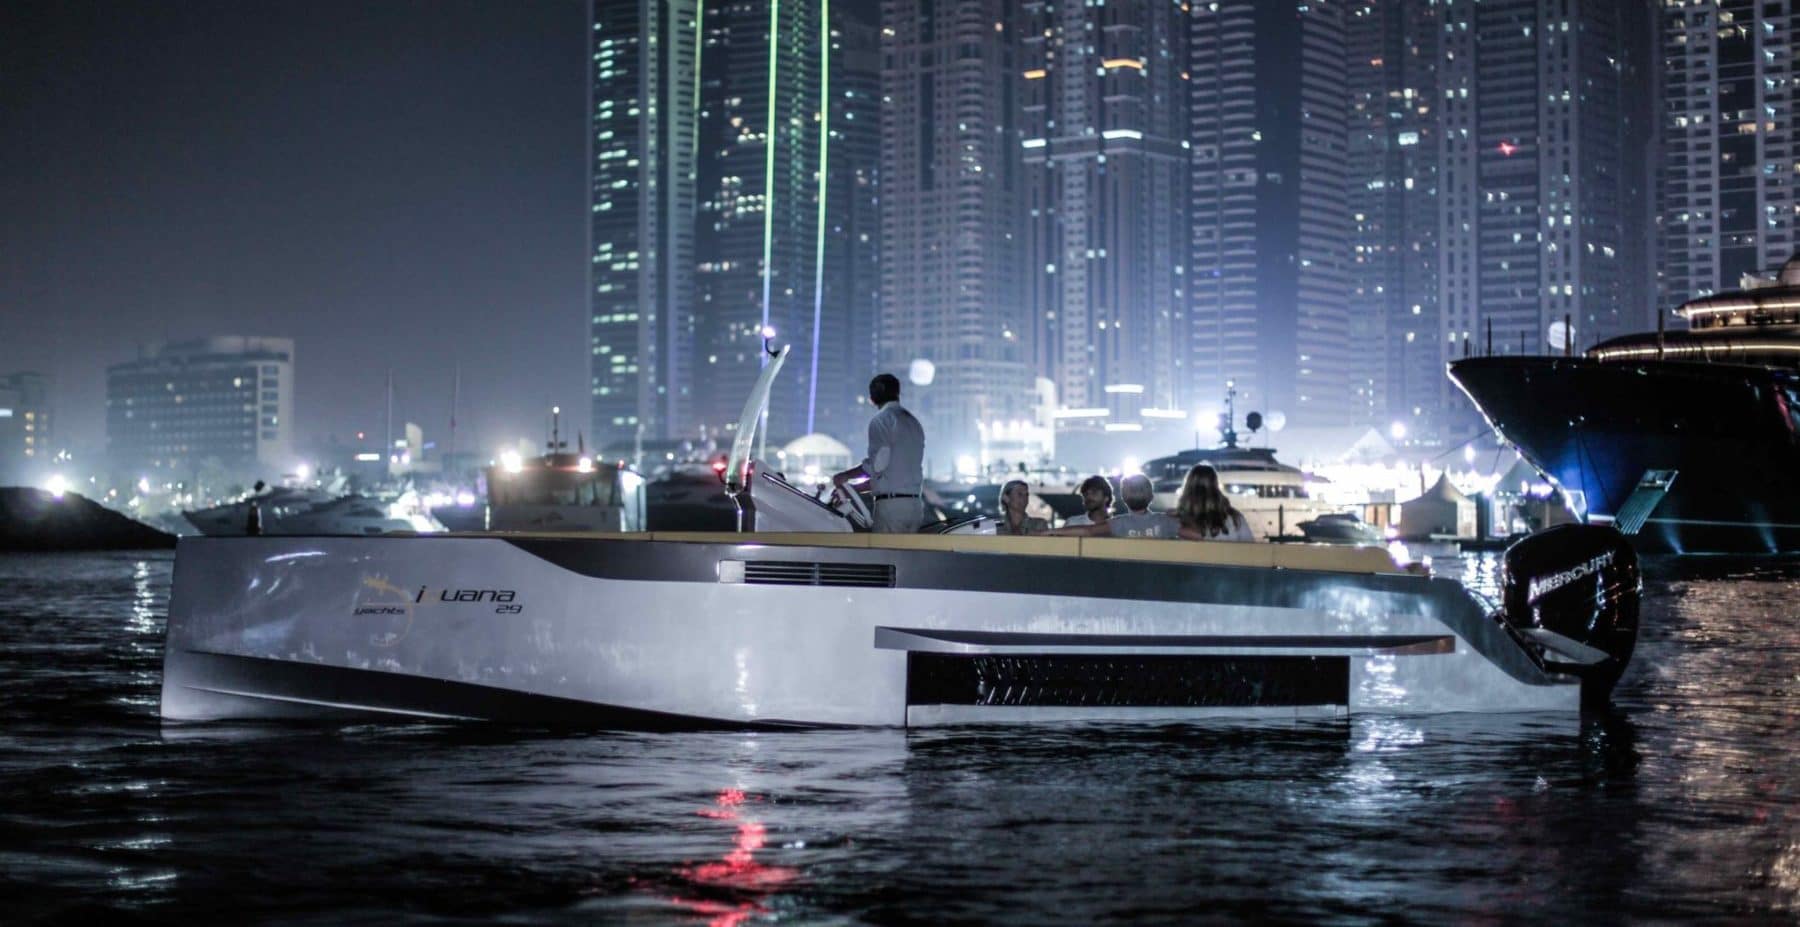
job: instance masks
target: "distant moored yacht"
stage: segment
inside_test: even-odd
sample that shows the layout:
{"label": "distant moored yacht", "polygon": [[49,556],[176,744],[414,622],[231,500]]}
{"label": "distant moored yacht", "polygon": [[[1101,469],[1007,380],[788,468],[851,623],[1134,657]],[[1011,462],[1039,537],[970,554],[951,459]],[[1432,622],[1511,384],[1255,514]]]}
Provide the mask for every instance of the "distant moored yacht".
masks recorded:
{"label": "distant moored yacht", "polygon": [[1743,289],[1691,300],[1675,311],[1687,321],[1687,329],[1633,334],[1602,342],[1579,356],[1493,356],[1461,359],[1450,364],[1450,375],[1507,441],[1569,494],[1572,504],[1591,522],[1616,524],[1642,550],[1685,552],[1771,552],[1800,550],[1800,257],[1787,261],[1774,281],[1747,281]]}

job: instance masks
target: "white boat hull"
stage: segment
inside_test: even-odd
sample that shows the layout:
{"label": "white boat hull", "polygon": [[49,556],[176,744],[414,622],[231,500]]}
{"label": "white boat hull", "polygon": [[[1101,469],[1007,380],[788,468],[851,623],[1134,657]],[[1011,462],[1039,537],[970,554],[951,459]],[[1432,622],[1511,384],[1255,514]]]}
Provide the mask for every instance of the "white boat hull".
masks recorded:
{"label": "white boat hull", "polygon": [[[976,552],[1009,542],[1080,543],[1070,539],[960,538],[956,550],[873,549],[865,546],[746,543],[488,537],[183,539],[178,553],[161,711],[173,720],[378,715],[634,727],[935,724],[1119,719],[1174,720],[1214,716],[1302,717],[1365,712],[1572,711],[1580,705],[1580,683],[1571,676],[1543,672],[1460,586],[1421,577]],[[993,693],[991,676],[999,672],[1025,672],[1021,696]],[[1096,666],[1136,677],[1121,694]],[[1132,689],[1161,672],[1176,692]],[[1252,545],[1252,559],[1290,555],[1267,545]],[[972,674],[990,676],[986,696],[967,686]]]}

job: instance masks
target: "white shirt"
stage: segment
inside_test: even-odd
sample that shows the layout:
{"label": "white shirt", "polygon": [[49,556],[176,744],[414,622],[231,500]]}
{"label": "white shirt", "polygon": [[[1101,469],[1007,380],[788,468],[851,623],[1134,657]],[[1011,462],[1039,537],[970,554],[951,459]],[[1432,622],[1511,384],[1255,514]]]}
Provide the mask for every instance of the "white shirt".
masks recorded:
{"label": "white shirt", "polygon": [[891,401],[882,405],[870,421],[868,436],[868,456],[861,464],[862,469],[870,475],[869,490],[876,495],[899,493],[916,494],[922,492],[924,447],[925,441],[922,427],[916,418],[897,401]]}

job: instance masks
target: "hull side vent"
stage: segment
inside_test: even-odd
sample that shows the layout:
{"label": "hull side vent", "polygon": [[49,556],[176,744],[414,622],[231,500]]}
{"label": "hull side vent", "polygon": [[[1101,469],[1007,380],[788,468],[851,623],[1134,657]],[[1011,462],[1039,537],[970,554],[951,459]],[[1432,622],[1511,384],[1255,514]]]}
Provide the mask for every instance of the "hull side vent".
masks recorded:
{"label": "hull side vent", "polygon": [[970,655],[909,652],[907,700],[909,705],[1104,707],[1282,707],[1348,705],[1350,660],[1345,657],[1182,655]]}
{"label": "hull side vent", "polygon": [[896,570],[893,564],[798,562],[791,561],[745,561],[742,565],[742,583],[749,584],[799,586],[829,586],[875,588],[893,588],[896,582]]}

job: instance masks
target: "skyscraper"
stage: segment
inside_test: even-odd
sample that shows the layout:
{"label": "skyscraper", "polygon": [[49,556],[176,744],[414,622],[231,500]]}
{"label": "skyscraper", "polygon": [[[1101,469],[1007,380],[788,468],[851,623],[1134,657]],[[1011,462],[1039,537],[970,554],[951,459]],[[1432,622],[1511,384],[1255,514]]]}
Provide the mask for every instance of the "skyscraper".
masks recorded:
{"label": "skyscraper", "polygon": [[1441,106],[1437,80],[1442,5],[1428,0],[1368,0],[1350,5],[1345,18],[1349,131],[1346,184],[1353,236],[1349,278],[1350,331],[1355,366],[1352,379],[1359,419],[1384,425],[1400,421],[1406,439],[1427,441],[1439,437],[1446,386],[1439,316],[1439,159]]}
{"label": "skyscraper", "polygon": [[1297,4],[1222,0],[1192,5],[1189,59],[1192,257],[1188,272],[1191,325],[1188,341],[1195,403],[1217,404],[1229,382],[1252,407],[1305,424],[1339,424],[1355,413],[1347,290],[1350,230],[1345,188],[1345,4],[1329,0]]}
{"label": "skyscraper", "polygon": [[639,436],[666,437],[688,418],[692,290],[695,150],[696,27],[699,0],[593,0],[590,27],[590,333],[593,442],[598,446]]}
{"label": "skyscraper", "polygon": [[827,223],[823,260],[822,331],[816,401],[816,430],[836,435],[858,447],[867,422],[867,383],[878,365],[876,337],[880,302],[881,111],[879,10],[874,4],[841,2],[831,5],[832,42],[828,88],[830,129],[826,162],[828,170],[827,197],[822,211]]}
{"label": "skyscraper", "polygon": [[882,364],[908,381],[904,394],[928,430],[928,463],[939,468],[954,458],[979,454],[981,426],[1029,419],[1035,402],[1023,289],[1022,188],[1017,96],[1020,77],[1014,37],[1013,4],[1004,0],[945,3],[934,0],[882,0],[882,271],[880,340]]}
{"label": "skyscraper", "polygon": [[772,328],[775,344],[793,349],[770,401],[768,426],[773,435],[793,437],[808,432],[816,419],[817,359],[826,320],[819,294],[825,221],[820,212],[822,178],[828,176],[828,122],[821,116],[828,50],[823,32],[824,0],[738,0],[708,6],[702,28],[700,191],[696,245],[695,381],[704,385],[693,402],[698,424],[719,429],[737,420],[744,398],[762,367],[762,332]]}
{"label": "skyscraper", "polygon": [[[1444,6],[1439,81],[1442,114],[1440,254],[1442,349],[1467,338],[1485,345],[1486,327],[1492,323],[1496,351],[1536,353],[1583,348],[1606,337],[1640,329],[1650,322],[1644,280],[1644,205],[1648,190],[1641,153],[1649,142],[1646,4],[1613,0],[1493,0]],[[1567,315],[1574,326],[1566,339],[1561,322]]]}
{"label": "skyscraper", "polygon": [[1060,403],[1067,408],[1106,409],[1111,428],[1141,427],[1140,409],[1171,410],[1187,403],[1185,356],[1175,335],[1186,327],[1188,145],[1185,7],[1165,0],[1119,0],[1103,6],[1041,0],[1026,0],[1021,21],[1022,119],[1029,306],[1036,367],[1056,384]]}
{"label": "skyscraper", "polygon": [[0,376],[0,480],[17,483],[35,480],[43,467],[51,460],[53,431],[48,378],[37,372],[16,372]]}
{"label": "skyscraper", "polygon": [[1736,287],[1743,274],[1773,271],[1800,248],[1800,144],[1795,121],[1800,92],[1796,55],[1800,55],[1800,5],[1790,0],[1721,0],[1715,3],[1674,3],[1663,6],[1661,38],[1664,84],[1662,189],[1660,207],[1662,266],[1661,305],[1668,309],[1694,297]]}
{"label": "skyscraper", "polygon": [[296,464],[293,453],[294,342],[289,338],[217,336],[185,342],[148,345],[138,359],[110,366],[107,371],[107,444],[112,463],[125,475],[158,475],[168,480],[207,483],[210,491],[223,491],[223,483],[270,479]]}

